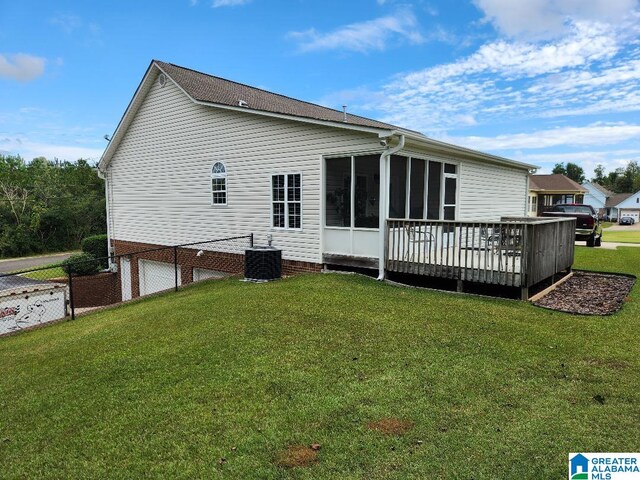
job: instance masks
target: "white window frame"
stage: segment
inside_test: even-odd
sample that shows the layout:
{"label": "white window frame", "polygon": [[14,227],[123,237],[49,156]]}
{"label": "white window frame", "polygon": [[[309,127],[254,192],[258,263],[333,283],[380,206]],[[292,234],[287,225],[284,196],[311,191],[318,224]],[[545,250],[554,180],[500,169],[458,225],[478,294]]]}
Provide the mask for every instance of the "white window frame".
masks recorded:
{"label": "white window frame", "polygon": [[[276,230],[303,231],[303,177],[302,172],[288,172],[286,173],[275,173],[271,175],[270,186],[271,195],[270,210],[270,221],[272,229]],[[288,185],[289,175],[295,175],[299,176],[300,186],[300,201],[290,201],[288,198],[289,183]],[[284,176],[284,201],[275,201],[273,195],[273,178]],[[289,214],[289,204],[299,203],[300,207],[300,227],[290,227]],[[285,227],[274,226],[274,203],[284,204]]]}
{"label": "white window frame", "polygon": [[[441,210],[440,219],[444,221],[444,215],[445,207],[454,207],[454,219],[449,221],[456,221],[458,217],[458,203],[459,181],[459,164],[442,160],[442,165],[441,196]],[[445,187],[447,178],[451,178],[456,180],[455,195],[454,204],[445,204]],[[445,165],[448,164],[455,166],[456,173],[449,173],[445,172]]]}
{"label": "white window frame", "polygon": [[[413,159],[425,161],[423,205],[424,205],[422,219],[413,219],[416,220],[427,220],[427,206],[428,192],[429,170],[429,162],[438,162],[441,164],[440,169],[440,199],[439,218],[436,220],[444,220],[444,207],[454,207],[454,220],[448,221],[457,221],[459,214],[460,173],[460,162],[436,157],[407,156],[407,162],[406,173],[407,179],[405,205],[405,218],[409,218],[410,207],[409,203],[411,194],[410,185],[411,164]],[[455,204],[445,204],[445,178],[456,178]],[[456,173],[444,173],[445,164],[453,165],[456,169]]]}
{"label": "white window frame", "polygon": [[[228,175],[227,168],[224,162],[218,160],[214,162],[211,168],[210,173],[210,198],[211,206],[217,207],[222,206],[227,206],[228,202]],[[220,190],[214,190],[213,186],[213,182],[214,178],[215,180],[224,179],[224,189]],[[214,193],[224,193],[224,202],[214,202]],[[221,164],[225,172],[218,172],[214,173],[213,170],[217,164]]]}

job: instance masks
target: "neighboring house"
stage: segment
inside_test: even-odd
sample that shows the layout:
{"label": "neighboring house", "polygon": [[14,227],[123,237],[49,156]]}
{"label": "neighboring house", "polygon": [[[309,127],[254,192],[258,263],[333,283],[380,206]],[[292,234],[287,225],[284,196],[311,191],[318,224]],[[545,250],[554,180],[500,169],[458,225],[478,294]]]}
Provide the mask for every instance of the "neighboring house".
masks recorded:
{"label": "neighboring house", "polygon": [[586,181],[581,185],[588,190],[584,198],[584,203],[592,206],[598,213],[600,217],[610,216],[606,206],[608,197],[609,198],[615,194],[598,183]]}
{"label": "neighboring house", "polygon": [[636,223],[640,222],[640,191],[633,194],[622,194],[627,196],[623,199],[616,203],[615,207],[618,211],[618,219],[619,219],[625,216],[632,217]]}
{"label": "neighboring house", "polygon": [[546,175],[530,175],[529,184],[528,216],[538,216],[556,204],[561,203],[582,203],[587,190],[579,184],[562,174],[550,174]]}
{"label": "neighboring house", "polygon": [[625,193],[617,194],[594,182],[585,182],[583,186],[588,192],[585,196],[584,203],[592,206],[598,213],[600,217],[613,221],[617,221],[624,214],[620,209],[624,209],[625,215],[633,217],[638,221],[638,212],[640,209],[640,203],[638,203],[638,196],[640,192],[635,194]]}
{"label": "neighboring house", "polygon": [[385,253],[384,233],[387,217],[466,221],[499,220],[501,216],[525,217],[529,174],[534,166],[433,140],[419,133],[374,120],[304,102],[167,63],[152,61],[97,167],[106,180],[108,224],[111,251],[117,254],[136,245],[143,248],[254,233],[257,244],[265,244],[269,235],[282,251],[284,271],[319,271],[324,263],[337,263],[351,259],[384,270],[378,258]]}

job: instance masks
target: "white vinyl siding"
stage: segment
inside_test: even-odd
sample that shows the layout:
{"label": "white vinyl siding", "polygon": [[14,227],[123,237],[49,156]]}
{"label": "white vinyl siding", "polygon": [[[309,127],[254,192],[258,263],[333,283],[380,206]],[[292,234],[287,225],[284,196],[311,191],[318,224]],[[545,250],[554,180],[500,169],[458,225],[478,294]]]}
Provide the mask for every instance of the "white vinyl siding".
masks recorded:
{"label": "white vinyl siding", "polygon": [[[168,245],[254,233],[257,245],[266,243],[268,233],[273,235],[273,244],[283,249],[283,258],[321,263],[320,234],[320,186],[322,155],[348,154],[381,150],[377,135],[284,120],[194,104],[170,79],[162,89],[155,81],[113,156],[109,169],[112,238],[144,243]],[[302,215],[305,228],[301,231],[271,229],[271,174],[300,172],[304,182],[302,197]],[[211,167],[215,158],[223,158],[227,172],[227,207],[211,208]]]}

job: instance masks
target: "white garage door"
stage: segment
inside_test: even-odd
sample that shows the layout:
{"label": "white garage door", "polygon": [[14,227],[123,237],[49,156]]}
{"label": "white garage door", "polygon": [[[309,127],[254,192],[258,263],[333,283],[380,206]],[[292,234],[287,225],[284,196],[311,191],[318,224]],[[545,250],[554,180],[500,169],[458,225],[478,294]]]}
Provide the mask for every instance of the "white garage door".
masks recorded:
{"label": "white garage door", "polygon": [[[175,287],[175,272],[173,264],[146,260],[139,260],[139,281],[140,295],[142,296],[161,291],[171,289]],[[177,273],[178,286],[181,286],[181,274],[180,267],[178,264]]]}
{"label": "white garage door", "polygon": [[214,278],[219,279],[229,276],[228,273],[212,270],[199,268],[193,268],[193,281],[195,282],[203,280],[210,279]]}
{"label": "white garage door", "polygon": [[640,220],[640,211],[638,210],[621,210],[620,217],[628,216],[634,219],[637,224]]}

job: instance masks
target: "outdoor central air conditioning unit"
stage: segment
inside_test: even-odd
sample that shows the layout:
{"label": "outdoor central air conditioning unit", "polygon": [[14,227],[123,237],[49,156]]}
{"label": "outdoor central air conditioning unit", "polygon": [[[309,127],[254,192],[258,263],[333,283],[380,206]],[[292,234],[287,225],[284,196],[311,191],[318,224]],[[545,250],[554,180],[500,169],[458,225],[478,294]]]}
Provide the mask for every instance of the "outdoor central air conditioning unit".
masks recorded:
{"label": "outdoor central air conditioning unit", "polygon": [[282,272],[282,261],[281,259],[282,251],[273,247],[265,246],[257,246],[245,250],[245,279],[252,281],[268,281],[281,278]]}

